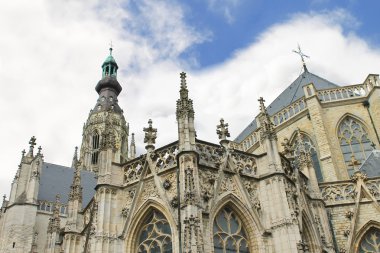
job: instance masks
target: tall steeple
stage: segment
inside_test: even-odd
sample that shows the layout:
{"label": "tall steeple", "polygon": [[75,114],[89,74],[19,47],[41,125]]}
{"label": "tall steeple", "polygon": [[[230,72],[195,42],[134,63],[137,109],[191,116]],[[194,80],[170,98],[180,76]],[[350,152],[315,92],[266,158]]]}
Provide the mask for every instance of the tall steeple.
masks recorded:
{"label": "tall steeple", "polygon": [[106,147],[112,149],[114,153],[112,162],[120,163],[128,160],[128,142],[129,128],[123,114],[123,111],[118,104],[118,96],[123,89],[117,79],[118,66],[112,54],[114,48],[110,47],[108,55],[102,65],[102,78],[96,85],[95,89],[99,96],[93,110],[91,110],[83,129],[83,137],[79,160],[83,169],[98,172],[99,168],[100,152]]}

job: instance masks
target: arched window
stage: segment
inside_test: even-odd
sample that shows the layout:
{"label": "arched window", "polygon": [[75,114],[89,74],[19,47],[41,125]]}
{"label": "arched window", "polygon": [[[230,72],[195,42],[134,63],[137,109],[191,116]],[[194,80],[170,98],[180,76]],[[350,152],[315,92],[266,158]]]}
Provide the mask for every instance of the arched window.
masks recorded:
{"label": "arched window", "polygon": [[92,147],[93,151],[92,152],[91,163],[95,165],[96,164],[98,163],[99,151],[100,141],[100,137],[98,133],[98,132],[95,131],[92,136]]}
{"label": "arched window", "polygon": [[[311,139],[306,135],[301,133],[302,140],[305,147],[306,151],[311,153],[310,154],[312,159],[313,166],[315,170],[316,175],[318,182],[322,182],[323,180],[323,176],[322,174],[318,156],[316,149]],[[294,143],[293,141],[293,146],[295,158],[295,162],[296,164],[299,162],[298,159],[300,151],[300,147],[299,138],[295,138]]]}
{"label": "arched window", "polygon": [[167,220],[162,213],[154,209],[147,217],[144,222],[139,234],[138,240],[137,253],[172,253],[172,240],[171,229],[169,224]]}
{"label": "arched window", "polygon": [[242,222],[236,214],[229,207],[225,207],[218,213],[214,221],[213,230],[214,252],[217,253],[249,253],[249,245],[248,241]]}
{"label": "arched window", "polygon": [[359,253],[380,253],[380,230],[375,228],[371,228],[370,230],[365,233],[359,245]]}
{"label": "arched window", "polygon": [[366,131],[365,130],[363,125],[352,117],[346,117],[340,124],[338,128],[338,137],[340,144],[341,150],[343,154],[345,162],[347,166],[349,174],[352,175],[354,171],[353,160],[357,160],[362,164],[372,151],[371,142]]}

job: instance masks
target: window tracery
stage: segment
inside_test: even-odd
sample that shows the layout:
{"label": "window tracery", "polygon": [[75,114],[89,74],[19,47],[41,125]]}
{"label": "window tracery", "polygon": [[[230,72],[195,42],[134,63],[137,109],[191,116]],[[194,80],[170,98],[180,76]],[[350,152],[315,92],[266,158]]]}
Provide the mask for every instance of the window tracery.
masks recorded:
{"label": "window tracery", "polygon": [[141,230],[138,238],[139,242],[137,249],[138,253],[172,253],[172,240],[171,229],[169,224],[167,220],[162,213],[154,209],[150,214],[145,220],[145,222]]}
{"label": "window tracery", "polygon": [[247,237],[241,219],[228,207],[224,207],[217,215],[214,221],[213,229],[214,251],[216,253],[249,253],[249,245]]}
{"label": "window tracery", "polygon": [[375,228],[371,228],[367,233],[365,233],[359,245],[358,250],[359,248],[359,253],[380,253],[380,230]]}
{"label": "window tracery", "polygon": [[[365,130],[363,125],[352,117],[346,117],[340,124],[338,130],[338,137],[340,144],[341,150],[344,157],[344,160],[347,166],[349,174],[352,175],[354,171],[354,166],[363,163],[365,159],[369,156],[372,150],[371,141],[368,137],[368,134]],[[353,163],[353,159],[359,162],[358,164]]]}
{"label": "window tracery", "polygon": [[[323,181],[323,177],[316,148],[313,143],[311,139],[306,135],[301,133],[303,144],[307,152],[309,152],[312,159],[313,166],[316,173],[316,175],[318,182],[322,182]],[[299,163],[298,158],[300,153],[300,149],[301,147],[298,138],[295,138],[295,139],[292,146],[294,151],[295,161],[296,164]]]}

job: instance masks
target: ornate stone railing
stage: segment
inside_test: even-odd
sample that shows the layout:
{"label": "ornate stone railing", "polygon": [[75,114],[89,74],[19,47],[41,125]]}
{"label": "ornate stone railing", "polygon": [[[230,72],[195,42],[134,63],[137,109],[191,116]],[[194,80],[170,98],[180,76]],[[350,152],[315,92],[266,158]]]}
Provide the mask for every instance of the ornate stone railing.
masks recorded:
{"label": "ornate stone railing", "polygon": [[[55,203],[54,201],[50,201],[38,200],[38,205],[37,210],[46,212],[51,213],[53,212]],[[68,206],[67,204],[62,204],[61,202],[60,207],[60,214],[66,215],[67,214],[67,210]]]}
{"label": "ornate stone railing", "polygon": [[363,97],[367,96],[372,87],[371,88],[367,85],[359,84],[361,85],[355,85],[336,88],[317,91],[318,97],[319,98],[321,102],[328,102],[340,100],[345,100],[354,98]]}
{"label": "ornate stone railing", "polygon": [[127,184],[135,181],[140,179],[141,174],[145,163],[145,155],[143,156],[141,156],[136,159],[132,160],[126,164],[124,166],[124,183]]}
{"label": "ornate stone railing", "polygon": [[[320,186],[322,197],[328,205],[331,204],[338,204],[351,203],[354,201],[357,194],[356,189],[356,184],[349,180],[345,181],[330,183],[322,183]],[[376,198],[380,200],[380,178],[371,178],[373,179],[368,179],[365,183],[369,190],[372,195]]]}
{"label": "ornate stone railing", "polygon": [[249,176],[253,176],[257,175],[257,163],[255,158],[251,155],[244,154],[240,152],[234,152],[230,155],[234,163],[236,168],[235,172],[240,174]]}
{"label": "ornate stone railing", "polygon": [[370,74],[363,83],[364,84],[353,85],[335,88],[317,91],[318,98],[319,98],[321,102],[329,102],[341,100],[345,100],[357,98],[362,97],[366,97],[374,87],[375,86],[380,86],[379,81],[379,76],[377,75]]}
{"label": "ornate stone railing", "polygon": [[277,126],[287,121],[303,111],[306,110],[307,107],[304,96],[283,109],[272,116],[271,119],[274,125]]}
{"label": "ornate stone railing", "polygon": [[197,141],[196,146],[196,151],[198,152],[199,156],[199,163],[206,166],[213,167],[215,168],[220,163],[221,153],[222,151],[220,146],[216,145],[209,144],[205,142],[201,142]]}
{"label": "ornate stone railing", "polygon": [[240,145],[238,149],[245,151],[246,151],[257,143],[259,142],[260,138],[260,134],[258,130],[249,135]]}
{"label": "ornate stone railing", "polygon": [[[176,156],[178,152],[178,141],[170,144],[153,151],[150,157],[152,161],[152,168],[157,173],[177,166]],[[124,167],[124,184],[128,184],[136,181],[140,179],[141,175],[146,159],[146,154],[126,163],[123,167]]]}
{"label": "ornate stone railing", "polygon": [[167,169],[172,168],[177,166],[176,156],[178,153],[178,143],[176,142],[174,143],[173,143],[158,149],[154,151],[154,152],[151,156],[151,158],[154,163],[156,172],[158,173]]}

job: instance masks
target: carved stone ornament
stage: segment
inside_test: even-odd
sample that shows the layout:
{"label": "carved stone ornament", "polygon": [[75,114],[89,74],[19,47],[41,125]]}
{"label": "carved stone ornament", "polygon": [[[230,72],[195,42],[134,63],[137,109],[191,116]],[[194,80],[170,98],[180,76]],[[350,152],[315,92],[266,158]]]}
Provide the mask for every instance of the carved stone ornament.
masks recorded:
{"label": "carved stone ornament", "polygon": [[350,229],[348,228],[344,230],[343,233],[345,237],[348,237],[350,234]]}
{"label": "carved stone ornament", "polygon": [[346,218],[350,219],[351,220],[354,214],[354,212],[350,210],[345,213]]}
{"label": "carved stone ornament", "polygon": [[224,119],[222,119],[224,118],[220,119],[220,125],[217,125],[217,131],[216,131],[220,140],[226,140],[228,136],[229,138],[230,136],[230,134],[228,130],[228,123],[224,123]]}
{"label": "carved stone ornament", "polygon": [[124,207],[121,212],[121,214],[123,217],[127,217],[129,213],[129,208],[125,207]]}
{"label": "carved stone ornament", "polygon": [[169,179],[165,179],[163,183],[163,187],[165,190],[169,190],[171,187],[171,181],[170,183]]}
{"label": "carved stone ornament", "polygon": [[356,171],[351,177],[352,182],[357,182],[359,180],[366,181],[368,178],[366,174],[365,174],[360,171]]}
{"label": "carved stone ornament", "polygon": [[173,198],[170,202],[170,203],[173,208],[177,208],[179,203],[178,198],[176,195],[174,198],[173,196]]}

